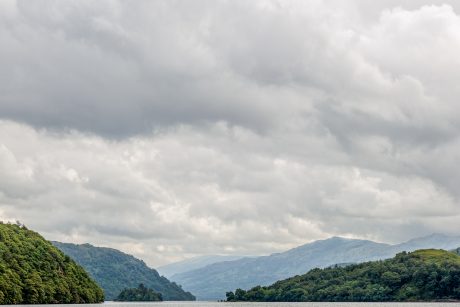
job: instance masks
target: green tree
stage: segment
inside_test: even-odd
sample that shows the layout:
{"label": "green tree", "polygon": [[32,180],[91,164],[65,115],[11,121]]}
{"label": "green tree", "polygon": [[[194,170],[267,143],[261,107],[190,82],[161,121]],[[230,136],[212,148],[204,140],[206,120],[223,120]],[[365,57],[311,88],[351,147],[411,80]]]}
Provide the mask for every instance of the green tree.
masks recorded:
{"label": "green tree", "polygon": [[156,292],[155,291],[144,286],[144,284],[140,284],[137,288],[127,288],[125,289],[117,296],[116,301],[162,301],[163,299],[161,294]]}
{"label": "green tree", "polygon": [[239,289],[234,292],[228,292],[227,296],[228,300],[241,301],[420,301],[443,300],[460,300],[460,255],[441,250],[421,250],[410,253],[403,252],[388,260],[370,262],[342,267],[336,266],[324,269],[314,269],[305,274],[280,281],[268,287],[255,287],[246,291]]}
{"label": "green tree", "polygon": [[104,301],[104,295],[102,290],[89,276],[82,268],[38,234],[29,230],[23,225],[19,223],[13,224],[0,223],[0,304],[39,304],[62,303],[95,303]]}

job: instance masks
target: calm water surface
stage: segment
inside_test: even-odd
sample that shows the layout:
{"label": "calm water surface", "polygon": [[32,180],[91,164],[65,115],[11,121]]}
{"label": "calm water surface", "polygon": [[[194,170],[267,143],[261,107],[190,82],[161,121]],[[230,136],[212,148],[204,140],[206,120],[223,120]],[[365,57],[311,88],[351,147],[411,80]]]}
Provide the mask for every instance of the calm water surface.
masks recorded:
{"label": "calm water surface", "polygon": [[106,305],[112,305],[107,307],[148,307],[148,305],[155,307],[202,307],[266,307],[264,306],[271,307],[455,307],[460,306],[460,303],[443,302],[437,303],[319,303],[313,302],[301,303],[269,302],[265,303],[245,302],[235,302],[231,303],[217,302],[208,302],[198,301],[196,302],[164,302],[142,303],[132,303],[110,302],[103,303]]}
{"label": "calm water surface", "polygon": [[449,307],[460,306],[460,303],[384,303],[270,303],[233,303],[211,302],[164,302],[142,303],[107,302],[103,304],[91,305],[49,305],[53,307],[80,307],[89,306],[94,307],[98,306],[105,307],[167,307],[238,307],[315,307]]}

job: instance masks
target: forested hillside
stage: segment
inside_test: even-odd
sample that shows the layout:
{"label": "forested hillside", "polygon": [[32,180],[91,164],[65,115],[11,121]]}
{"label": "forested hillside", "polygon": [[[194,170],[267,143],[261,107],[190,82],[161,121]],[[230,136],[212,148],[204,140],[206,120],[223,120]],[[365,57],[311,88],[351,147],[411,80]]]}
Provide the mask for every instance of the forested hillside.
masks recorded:
{"label": "forested hillside", "polygon": [[67,243],[53,242],[53,244],[85,268],[104,290],[107,300],[114,300],[124,288],[135,288],[141,283],[157,292],[161,293],[164,300],[174,300],[178,301],[191,300],[195,300],[195,297],[190,293],[185,291],[178,285],[159,275],[157,271],[147,266],[143,261],[114,249],[108,248],[96,247],[89,244],[76,245]]}
{"label": "forested hillside", "polygon": [[217,300],[224,299],[226,290],[238,288],[249,289],[258,285],[267,286],[277,281],[297,275],[303,274],[316,267],[323,268],[340,263],[359,263],[367,261],[372,261],[390,258],[403,251],[411,251],[430,248],[450,250],[460,246],[460,236],[451,236],[440,234],[432,234],[432,235],[416,238],[400,244],[392,245],[365,240],[349,239],[338,237],[315,241],[281,253],[276,253],[271,255],[251,258],[243,258],[238,260],[215,263],[204,267],[171,276],[171,280],[175,281],[196,295],[199,300]]}
{"label": "forested hillside", "polygon": [[104,301],[104,294],[102,290],[80,266],[37,233],[27,229],[23,226],[0,223],[0,304],[32,304],[77,303],[96,303]]}
{"label": "forested hillside", "polygon": [[287,251],[266,256],[242,259],[217,263],[195,270],[172,276],[171,279],[181,284],[195,294],[201,300],[217,300],[224,299],[226,291],[237,288],[248,289],[258,285],[269,285],[275,282],[298,274],[302,274],[315,267],[323,267],[346,262],[362,262],[368,260],[376,260],[385,257],[389,252],[389,245],[365,240],[357,240],[334,237],[329,239],[316,241]]}
{"label": "forested hillside", "polygon": [[410,253],[403,252],[391,259],[380,261],[370,262],[342,267],[334,267],[323,269],[314,269],[305,274],[280,281],[268,287],[255,287],[247,291],[238,289],[234,292],[227,292],[227,301],[422,301],[445,300],[460,300],[460,257],[454,253],[441,250],[420,250]]}

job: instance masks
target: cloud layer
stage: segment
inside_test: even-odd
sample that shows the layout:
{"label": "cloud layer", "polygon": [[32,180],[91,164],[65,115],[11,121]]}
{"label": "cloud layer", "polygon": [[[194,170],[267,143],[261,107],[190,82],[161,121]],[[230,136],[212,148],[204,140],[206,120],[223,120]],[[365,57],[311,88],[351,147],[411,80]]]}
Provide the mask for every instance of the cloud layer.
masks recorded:
{"label": "cloud layer", "polygon": [[284,249],[331,235],[344,235],[392,242],[431,232],[457,233],[460,210],[456,165],[460,155],[458,108],[460,68],[460,18],[456,1],[379,1],[379,5],[368,1],[197,1],[192,4],[186,1],[1,1],[0,11],[0,218],[19,219],[52,239],[100,244],[116,247],[135,254],[156,265],[196,254],[213,253],[261,254]]}

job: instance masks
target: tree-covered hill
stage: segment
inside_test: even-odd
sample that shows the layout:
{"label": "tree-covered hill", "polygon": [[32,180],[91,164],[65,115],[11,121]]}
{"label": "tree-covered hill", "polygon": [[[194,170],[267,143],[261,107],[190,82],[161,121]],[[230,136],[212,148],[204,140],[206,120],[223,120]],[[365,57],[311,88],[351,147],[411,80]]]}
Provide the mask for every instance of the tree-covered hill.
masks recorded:
{"label": "tree-covered hill", "polygon": [[153,290],[146,287],[142,284],[141,284],[136,288],[127,288],[123,290],[122,291],[117,297],[114,301],[130,301],[135,302],[133,301],[139,302],[158,301],[162,301],[162,296],[160,293],[156,292]]}
{"label": "tree-covered hill", "polygon": [[80,266],[37,233],[27,229],[23,226],[0,223],[0,304],[40,304],[63,303],[98,303],[104,301],[104,294],[102,290]]}
{"label": "tree-covered hill", "polygon": [[420,250],[410,253],[403,252],[388,260],[370,262],[342,267],[334,267],[322,269],[314,269],[305,274],[280,281],[268,287],[255,287],[247,291],[238,289],[234,292],[227,292],[227,301],[421,301],[444,300],[460,300],[460,256],[448,251],[432,250]]}
{"label": "tree-covered hill", "polygon": [[169,278],[195,294],[199,300],[220,300],[225,298],[225,292],[238,287],[246,290],[258,285],[267,286],[277,281],[305,273],[314,268],[325,268],[332,265],[347,263],[359,263],[387,259],[393,257],[400,252],[431,248],[449,250],[460,246],[460,236],[451,236],[440,234],[434,234],[414,239],[396,245],[392,245],[364,240],[351,239],[336,237],[312,242],[281,253],[276,253],[271,255],[220,262],[196,269],[173,275]]}
{"label": "tree-covered hill", "polygon": [[104,290],[105,294],[107,300],[114,300],[123,289],[128,288],[135,288],[141,283],[157,292],[161,293],[164,300],[173,300],[178,301],[195,300],[195,297],[190,293],[185,291],[178,285],[159,275],[157,271],[147,266],[143,261],[115,249],[98,247],[93,246],[89,244],[76,245],[67,243],[53,242],[53,244],[86,269],[89,273]]}

